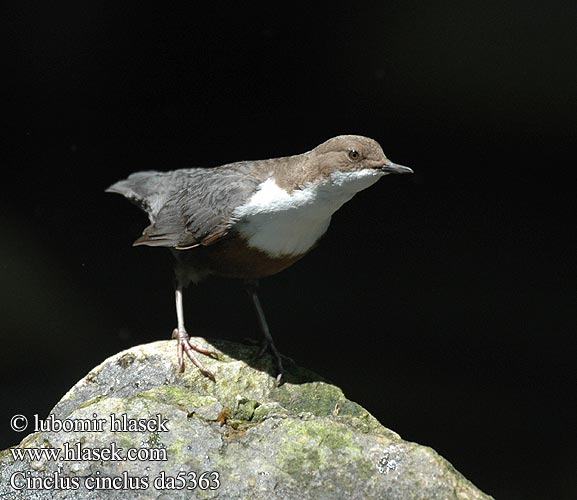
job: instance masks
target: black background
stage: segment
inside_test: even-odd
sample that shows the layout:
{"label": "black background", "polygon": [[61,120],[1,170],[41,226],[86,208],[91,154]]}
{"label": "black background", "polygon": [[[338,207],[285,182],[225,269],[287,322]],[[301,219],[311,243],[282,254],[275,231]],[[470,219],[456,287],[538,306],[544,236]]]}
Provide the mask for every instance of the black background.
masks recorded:
{"label": "black background", "polygon": [[[415,176],[390,176],[357,196],[337,214],[321,246],[291,269],[262,282],[262,299],[280,350],[326,377],[403,437],[433,447],[483,490],[501,499],[575,498],[575,328],[576,310],[575,163],[577,64],[577,7],[545,2],[375,2],[317,5],[284,4],[252,9],[216,3],[210,10],[196,2],[144,4],[89,2],[14,2],[3,13],[3,165],[0,206],[1,449],[23,438],[8,429],[11,414],[45,415],[70,386],[106,357],[133,345],[168,338],[175,323],[170,252],[130,246],[148,220],[124,199],[103,192],[108,185],[136,170],[210,166],[243,159],[258,159],[302,152],[337,134],[356,133],[376,138],[393,161],[413,167]],[[234,339],[257,335],[256,322],[246,296],[237,283],[217,279],[185,294],[188,326],[193,334]]]}

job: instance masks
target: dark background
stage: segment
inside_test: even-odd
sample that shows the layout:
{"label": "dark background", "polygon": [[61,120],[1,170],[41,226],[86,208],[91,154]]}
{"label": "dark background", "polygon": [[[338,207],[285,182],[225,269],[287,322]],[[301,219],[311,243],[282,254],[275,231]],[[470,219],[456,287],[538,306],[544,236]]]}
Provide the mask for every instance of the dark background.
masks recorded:
{"label": "dark background", "polygon": [[[175,323],[170,252],[130,246],[148,220],[123,198],[103,193],[106,186],[136,170],[210,166],[243,159],[258,159],[302,152],[337,134],[356,133],[376,138],[393,161],[413,167],[416,175],[389,177],[357,196],[337,214],[321,246],[291,269],[262,282],[262,299],[280,350],[329,379],[403,437],[433,447],[483,490],[501,499],[573,499],[576,495],[575,428],[576,212],[574,175],[577,104],[577,6],[538,2],[368,2],[314,7],[292,4],[250,10],[215,4],[211,12],[197,2],[150,5],[90,2],[13,2],[2,14],[4,140],[0,208],[0,380],[2,396],[0,449],[16,443],[24,436],[9,431],[9,416],[19,413],[44,417],[69,387],[105,358],[132,345],[168,338]],[[237,283],[218,280],[185,294],[188,328],[194,334],[234,339],[258,335],[249,301]]]}

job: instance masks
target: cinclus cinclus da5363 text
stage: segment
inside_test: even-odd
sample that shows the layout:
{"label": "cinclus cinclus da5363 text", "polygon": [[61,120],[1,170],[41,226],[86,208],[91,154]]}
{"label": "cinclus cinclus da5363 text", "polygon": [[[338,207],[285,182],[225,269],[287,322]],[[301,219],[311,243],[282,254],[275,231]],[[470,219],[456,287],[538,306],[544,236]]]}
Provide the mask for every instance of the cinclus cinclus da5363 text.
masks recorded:
{"label": "cinclus cinclus da5363 text", "polygon": [[269,348],[277,363],[277,384],[281,383],[283,369],[281,356],[273,342],[256,290],[258,279],[274,274],[290,266],[309,252],[328,229],[332,214],[358,192],[370,186],[387,174],[413,173],[410,168],[396,164],[387,159],[380,145],[371,138],[353,135],[342,135],[330,139],[308,152],[288,157],[254,161],[243,161],[208,169],[202,168],[183,169],[167,172],[147,171],[135,173],[109,187],[106,192],[119,193],[148,213],[150,224],[133,244],[170,248],[176,258],[176,299],[177,325],[172,336],[176,339],[179,368],[184,371],[184,353],[209,379],[216,380],[195,355],[194,351],[208,355],[212,352],[191,342],[184,325],[182,291],[190,282],[197,283],[210,274],[244,280],[256,311],[264,338],[262,353]]}

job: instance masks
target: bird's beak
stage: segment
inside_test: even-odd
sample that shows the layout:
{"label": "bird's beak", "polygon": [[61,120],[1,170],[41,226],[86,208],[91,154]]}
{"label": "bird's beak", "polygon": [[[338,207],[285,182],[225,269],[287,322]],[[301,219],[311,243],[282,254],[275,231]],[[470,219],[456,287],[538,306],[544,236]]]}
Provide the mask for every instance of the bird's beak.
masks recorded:
{"label": "bird's beak", "polygon": [[399,174],[411,174],[414,172],[411,168],[394,163],[389,160],[381,167],[382,171],[386,173]]}

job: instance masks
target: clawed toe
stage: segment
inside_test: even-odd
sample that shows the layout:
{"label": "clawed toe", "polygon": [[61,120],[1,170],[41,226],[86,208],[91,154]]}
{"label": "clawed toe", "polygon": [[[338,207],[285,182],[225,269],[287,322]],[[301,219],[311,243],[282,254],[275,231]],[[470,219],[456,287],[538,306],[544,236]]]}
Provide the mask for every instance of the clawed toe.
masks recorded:
{"label": "clawed toe", "polygon": [[294,361],[290,358],[281,354],[276,347],[272,339],[270,340],[265,338],[259,350],[256,355],[257,359],[262,357],[267,351],[271,354],[274,360],[276,367],[276,382],[275,384],[277,387],[281,385],[285,382],[284,377],[284,372],[283,359],[294,365]]}
{"label": "clawed toe", "polygon": [[195,351],[213,358],[214,359],[218,359],[219,357],[217,353],[208,349],[191,342],[188,333],[183,329],[175,328],[172,334],[172,338],[177,340],[177,357],[179,368],[179,372],[183,373],[185,369],[184,353],[199,370],[202,374],[214,382],[216,382],[216,379],[213,373],[206,369],[194,353]]}

